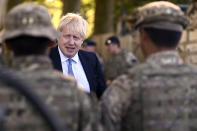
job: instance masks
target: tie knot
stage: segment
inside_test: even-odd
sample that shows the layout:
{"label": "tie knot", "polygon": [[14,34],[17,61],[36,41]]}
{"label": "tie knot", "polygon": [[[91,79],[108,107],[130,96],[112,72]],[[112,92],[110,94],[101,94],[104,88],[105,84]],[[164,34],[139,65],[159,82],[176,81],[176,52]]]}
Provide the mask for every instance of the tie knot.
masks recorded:
{"label": "tie knot", "polygon": [[72,59],[70,57],[68,60],[69,63],[72,63]]}

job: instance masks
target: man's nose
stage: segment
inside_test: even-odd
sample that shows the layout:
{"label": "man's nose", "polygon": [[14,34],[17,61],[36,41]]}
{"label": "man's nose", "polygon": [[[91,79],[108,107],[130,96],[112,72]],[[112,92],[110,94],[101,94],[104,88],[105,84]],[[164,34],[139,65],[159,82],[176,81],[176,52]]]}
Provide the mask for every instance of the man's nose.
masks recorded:
{"label": "man's nose", "polygon": [[71,36],[69,39],[69,43],[72,44],[76,43],[75,42],[73,37]]}

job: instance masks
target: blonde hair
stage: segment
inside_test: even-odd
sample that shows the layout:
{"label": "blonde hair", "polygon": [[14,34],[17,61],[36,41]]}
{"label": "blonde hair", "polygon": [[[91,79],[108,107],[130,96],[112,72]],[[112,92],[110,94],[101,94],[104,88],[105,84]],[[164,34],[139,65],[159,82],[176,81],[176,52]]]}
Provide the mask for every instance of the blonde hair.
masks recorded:
{"label": "blonde hair", "polygon": [[79,36],[83,39],[85,39],[87,33],[88,27],[88,23],[83,17],[78,14],[72,13],[67,13],[66,15],[62,17],[58,26],[57,30],[60,35],[62,31],[63,31],[64,27],[68,27],[70,29],[75,31],[81,35]]}

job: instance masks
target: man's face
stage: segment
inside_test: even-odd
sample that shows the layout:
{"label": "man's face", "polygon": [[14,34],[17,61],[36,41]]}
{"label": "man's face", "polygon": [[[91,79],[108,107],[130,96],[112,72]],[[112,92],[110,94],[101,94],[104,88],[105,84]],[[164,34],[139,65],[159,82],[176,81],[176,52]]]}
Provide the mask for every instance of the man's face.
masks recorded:
{"label": "man's face", "polygon": [[115,50],[117,47],[117,45],[115,44],[108,44],[107,46],[107,50],[108,50],[110,54],[115,54]]}
{"label": "man's face", "polygon": [[80,36],[80,34],[73,29],[66,26],[67,27],[64,27],[62,32],[61,33],[59,38],[58,39],[58,45],[63,54],[67,57],[69,57],[69,58],[74,56],[79,50],[83,42],[83,40]]}

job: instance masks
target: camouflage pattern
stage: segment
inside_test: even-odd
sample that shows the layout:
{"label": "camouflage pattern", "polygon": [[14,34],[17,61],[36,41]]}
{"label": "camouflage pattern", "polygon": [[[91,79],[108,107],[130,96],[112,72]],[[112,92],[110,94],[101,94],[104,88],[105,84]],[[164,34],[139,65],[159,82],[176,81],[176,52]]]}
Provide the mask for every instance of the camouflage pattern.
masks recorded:
{"label": "camouflage pattern", "polygon": [[197,129],[196,118],[197,120],[196,114],[197,112],[196,107],[197,91],[195,87],[197,87],[197,68],[183,64],[183,62],[176,51],[164,51],[159,53],[154,54],[147,59],[146,63],[137,66],[129,70],[127,74],[121,76],[117,79],[113,81],[112,85],[106,91],[103,96],[102,102],[100,107],[102,112],[102,120],[108,131],[133,131],[131,130],[138,131],[196,131]]}
{"label": "camouflage pattern", "polygon": [[136,63],[137,65],[137,60],[133,54],[131,52],[121,49],[119,54],[117,55],[112,55],[104,64],[104,73],[106,80],[110,80],[111,81],[113,80],[117,77],[125,72],[128,68],[133,67]]}
{"label": "camouflage pattern", "polygon": [[50,15],[45,7],[37,4],[29,3],[23,3],[25,4],[21,4],[13,8],[7,15],[5,19],[5,23],[4,27],[5,31],[3,32],[2,39],[3,40],[15,37],[22,35],[26,35],[35,36],[35,37],[40,36],[48,38],[51,40],[55,40],[57,37],[57,32],[53,26],[51,22],[51,18]]}
{"label": "camouflage pattern", "polygon": [[[27,56],[23,57],[18,57],[14,59],[13,64],[13,69],[17,71],[17,75],[21,77],[21,79],[27,81],[29,85],[33,86],[37,94],[41,96],[46,103],[53,111],[57,113],[62,120],[66,128],[71,131],[92,131],[93,126],[96,130],[100,130],[99,125],[96,120],[97,120],[97,116],[95,107],[89,97],[83,91],[78,88],[76,82],[73,77],[66,76],[54,70],[50,61],[47,56]],[[3,107],[6,107],[7,114],[6,119],[6,131],[40,131],[49,130],[47,125],[40,119],[39,114],[35,112],[32,108],[21,95],[9,89],[4,86],[1,86],[0,91],[0,102]]]}
{"label": "camouflage pattern", "polygon": [[[184,14],[179,7],[169,2],[165,1],[160,1],[158,2],[152,2],[138,9],[138,19],[136,23],[136,27],[153,27],[163,29],[173,30],[180,31],[179,26],[181,26],[184,28],[186,28],[189,23],[189,21],[187,17]],[[169,24],[172,25],[174,26],[169,26]]]}

